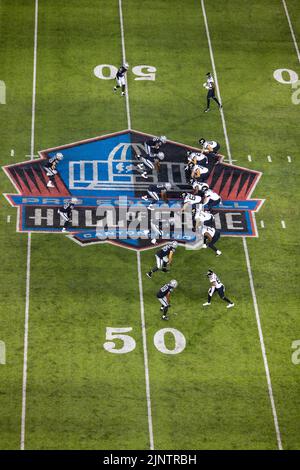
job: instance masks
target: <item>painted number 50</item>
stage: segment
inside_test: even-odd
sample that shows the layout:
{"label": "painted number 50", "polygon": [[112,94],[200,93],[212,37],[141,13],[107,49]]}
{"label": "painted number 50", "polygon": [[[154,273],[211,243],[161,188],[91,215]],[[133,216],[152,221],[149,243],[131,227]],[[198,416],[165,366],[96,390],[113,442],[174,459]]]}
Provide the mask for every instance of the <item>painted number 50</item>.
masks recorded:
{"label": "painted number 50", "polygon": [[[136,76],[134,80],[149,80],[154,81],[156,77],[156,69],[154,66],[146,65],[137,65],[132,68],[132,73]],[[104,80],[109,80],[114,79],[118,70],[116,66],[109,64],[102,64],[94,67],[94,75],[98,78]]]}
{"label": "painted number 50", "polygon": [[[180,353],[186,348],[186,340],[183,334],[175,328],[165,328],[158,330],[154,336],[154,344],[157,350],[165,354],[175,355]],[[134,350],[136,346],[135,340],[129,334],[123,334],[132,331],[132,327],[120,328],[106,327],[106,341],[103,345],[104,349],[110,353],[121,354],[128,353]],[[166,346],[165,339],[166,334],[173,337],[172,348]],[[122,342],[120,347],[120,342],[115,340],[119,340]]]}

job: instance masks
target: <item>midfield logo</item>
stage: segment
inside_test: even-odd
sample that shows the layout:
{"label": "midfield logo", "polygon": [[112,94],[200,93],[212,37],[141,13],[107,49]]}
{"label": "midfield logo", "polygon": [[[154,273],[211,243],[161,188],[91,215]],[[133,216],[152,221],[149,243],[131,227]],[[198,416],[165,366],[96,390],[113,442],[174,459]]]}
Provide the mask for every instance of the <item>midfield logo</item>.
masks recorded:
{"label": "midfield logo", "polygon": [[[169,140],[164,146],[165,159],[161,163],[160,173],[149,174],[147,181],[143,179],[136,167],[137,155],[145,153],[145,142],[154,136],[136,131],[124,131],[41,151],[38,159],[3,167],[19,194],[4,194],[11,205],[18,208],[17,232],[61,232],[63,221],[58,211],[63,206],[64,202],[72,197],[78,199],[73,211],[69,237],[82,245],[107,242],[119,244],[134,249],[145,249],[152,247],[149,232],[154,222],[160,229],[163,220],[174,219],[176,227],[163,232],[163,237],[158,241],[163,243],[169,239],[175,239],[183,243],[191,243],[195,241],[195,233],[186,230],[184,218],[180,211],[181,205],[180,193],[191,188],[187,183],[184,170],[187,150],[200,150]],[[231,165],[220,163],[212,168],[207,182],[212,189],[221,195],[223,202],[214,212],[217,228],[222,231],[222,235],[233,236],[257,236],[254,215],[264,201],[255,199],[249,199],[261,175],[259,172]],[[141,198],[151,183],[170,182],[173,188],[168,195],[168,204],[160,202],[158,211],[153,215],[147,209],[147,204]],[[44,168],[45,160],[59,152],[63,152],[64,158],[59,164],[53,188],[47,187],[47,176]],[[159,211],[159,220],[150,219],[157,216]]]}

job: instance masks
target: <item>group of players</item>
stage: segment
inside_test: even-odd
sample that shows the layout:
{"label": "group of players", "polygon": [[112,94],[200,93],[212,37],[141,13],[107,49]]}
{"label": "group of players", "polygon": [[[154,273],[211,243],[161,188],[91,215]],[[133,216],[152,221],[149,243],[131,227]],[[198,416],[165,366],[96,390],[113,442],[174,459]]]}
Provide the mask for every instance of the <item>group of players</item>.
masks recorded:
{"label": "group of players", "polygon": [[[214,141],[208,141],[203,138],[198,140],[201,147],[201,152],[187,151],[185,171],[187,182],[190,186],[190,191],[181,193],[183,212],[191,206],[193,230],[203,241],[202,248],[211,248],[215,253],[219,257],[222,253],[215,245],[220,237],[220,231],[216,229],[214,216],[211,210],[222,202],[220,196],[209,187],[207,181],[214,166],[223,160],[224,156],[219,153],[220,145]],[[148,179],[148,175],[155,171],[159,174],[161,163],[165,157],[162,148],[168,140],[164,135],[147,140],[144,145],[145,153],[137,155],[136,169],[144,179]],[[172,241],[160,249],[155,255],[156,265],[146,274],[150,279],[155,271],[169,272],[167,268],[171,265],[174,253],[178,245],[177,241]],[[147,209],[152,212],[161,199],[167,202],[167,194],[172,188],[171,182],[164,183],[150,184],[146,194],[142,196],[143,201],[149,202]],[[208,299],[202,306],[209,306],[214,292],[218,293],[221,299],[228,303],[227,308],[233,307],[234,303],[225,296],[225,286],[211,269],[206,273],[211,285],[208,291]],[[178,282],[174,279],[162,286],[157,294],[157,298],[161,304],[162,320],[168,320],[168,310],[170,306],[170,294],[178,286]],[[63,158],[63,154],[59,152],[45,162],[44,169],[48,178],[47,187],[54,187],[58,164]],[[63,207],[58,211],[64,222],[62,231],[66,232],[71,221],[72,213],[77,199],[72,199],[66,201]],[[121,97],[126,95],[125,88],[126,84],[125,75],[129,68],[129,64],[125,63],[118,69],[116,76],[116,84],[114,92],[121,87]],[[208,77],[206,87],[208,91],[207,106],[209,110],[209,101],[212,97],[216,102],[214,94],[214,84],[211,75],[207,73]],[[152,239],[152,243],[156,244],[156,239]],[[162,231],[157,230],[160,236]],[[216,104],[221,107],[220,103]]]}
{"label": "group of players", "polygon": [[[219,154],[220,145],[214,141],[207,141],[202,137],[199,142],[202,148],[200,152],[188,151],[186,157],[186,164],[185,169],[187,181],[190,185],[190,191],[181,193],[183,203],[182,208],[183,212],[191,205],[193,228],[191,229],[202,237],[203,241],[202,248],[211,248],[215,253],[217,257],[223,253],[216,248],[215,243],[220,239],[220,231],[216,229],[214,216],[211,210],[222,202],[221,197],[208,186],[207,180],[214,166],[224,159],[223,155]],[[166,136],[161,136],[145,142],[146,156],[142,157],[144,165],[159,172],[160,162],[165,158],[161,148],[166,142]],[[172,241],[160,249],[155,255],[156,265],[145,274],[151,279],[156,271],[168,272],[168,267],[172,262],[173,256],[178,245],[177,241]],[[148,208],[151,212],[161,199],[167,202],[167,194],[172,188],[171,183],[158,183],[149,185],[146,195],[142,196],[143,200],[149,202]],[[214,293],[217,292],[222,300],[227,302],[227,308],[233,307],[234,303],[225,296],[225,287],[216,274],[212,270],[208,270],[206,274],[211,284],[208,293],[208,299],[202,306],[209,306]],[[178,282],[174,279],[161,287],[157,294],[157,298],[161,305],[162,319],[168,321],[168,310],[170,306],[170,294],[178,286]],[[138,163],[138,168],[143,169]]]}

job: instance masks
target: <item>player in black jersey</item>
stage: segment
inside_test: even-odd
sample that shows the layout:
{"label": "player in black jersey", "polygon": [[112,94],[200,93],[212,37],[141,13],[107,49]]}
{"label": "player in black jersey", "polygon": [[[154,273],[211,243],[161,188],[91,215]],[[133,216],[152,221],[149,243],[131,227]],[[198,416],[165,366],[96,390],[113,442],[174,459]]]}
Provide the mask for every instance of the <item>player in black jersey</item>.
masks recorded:
{"label": "player in black jersey", "polygon": [[113,89],[115,93],[119,87],[120,89],[120,86],[122,91],[120,95],[125,96],[125,91],[126,81],[125,76],[129,68],[129,64],[127,63],[125,63],[121,66],[120,66],[118,70],[115,78],[116,80],[116,84],[114,88]]}
{"label": "player in black jersey", "polygon": [[63,160],[63,154],[61,153],[57,153],[52,157],[50,157],[44,165],[43,167],[49,179],[48,184],[47,182],[47,187],[52,187],[53,189],[54,185],[53,182],[56,174],[58,173],[56,168],[59,162],[59,161]]}
{"label": "player in black jersey", "polygon": [[165,320],[169,319],[167,315],[168,310],[170,306],[170,295],[173,290],[178,286],[178,282],[175,280],[171,280],[170,282],[166,284],[161,287],[157,294],[157,298],[161,304],[160,310],[163,312],[161,319]]}
{"label": "player in black jersey", "polygon": [[155,257],[156,259],[156,266],[154,267],[148,272],[146,274],[150,279],[155,271],[162,270],[163,272],[167,272],[167,265],[170,265],[172,262],[173,255],[178,245],[179,244],[175,241],[170,243],[169,243],[156,253]]}
{"label": "player in black jersey", "polygon": [[72,212],[75,206],[76,199],[71,199],[64,204],[63,208],[59,209],[58,208],[58,212],[63,220],[64,220],[64,225],[62,231],[62,232],[66,232],[70,224],[70,220],[72,216]]}
{"label": "player in black jersey", "polygon": [[147,190],[147,195],[142,196],[142,199],[146,201],[150,201],[150,205],[147,207],[149,210],[153,210],[155,208],[152,206],[158,202],[161,197],[165,202],[167,199],[167,193],[171,188],[171,184],[169,183],[159,183],[155,185],[154,184],[150,185]]}
{"label": "player in black jersey", "polygon": [[148,178],[147,169],[154,170],[155,168],[158,173],[160,167],[160,163],[164,158],[164,153],[160,149],[162,145],[166,143],[166,136],[161,136],[159,137],[155,137],[146,141],[145,146],[146,156],[138,155],[136,157],[142,161],[137,166],[142,172],[142,177],[146,179]]}

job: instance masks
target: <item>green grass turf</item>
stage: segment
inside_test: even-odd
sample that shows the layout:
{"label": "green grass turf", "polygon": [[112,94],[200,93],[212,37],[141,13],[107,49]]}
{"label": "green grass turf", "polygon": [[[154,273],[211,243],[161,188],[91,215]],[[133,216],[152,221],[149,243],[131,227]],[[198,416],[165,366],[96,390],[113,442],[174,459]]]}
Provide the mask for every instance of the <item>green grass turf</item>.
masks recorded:
{"label": "green grass turf", "polygon": [[[136,254],[113,246],[91,246],[83,248],[60,235],[33,234],[32,241],[26,432],[26,449],[148,449],[149,442]],[[219,243],[224,255],[217,260],[211,252],[177,250],[170,275],[157,274],[151,279],[143,278],[153,422],[154,443],[156,449],[276,449],[276,439],[243,248],[241,239],[226,238]],[[299,194],[297,179],[299,171],[297,130],[298,106],[291,104],[291,87],[275,82],[273,75],[275,68],[287,67],[300,72],[281,2],[205,1],[232,155],[239,165],[264,172],[254,196],[267,199],[256,219],[265,221],[265,229],[259,229],[259,238],[247,241],[248,245],[284,448],[297,449],[300,444],[299,367],[291,363],[291,342],[300,338],[297,289],[299,274],[295,261],[298,251],[297,201]],[[122,59],[118,2],[80,1],[63,2],[46,0],[39,4],[39,19],[35,151],[58,145],[127,128],[125,101],[112,93],[113,82],[100,80],[93,75],[93,67],[103,63],[118,65]],[[194,145],[202,135],[220,141],[226,154],[225,143],[220,116],[215,108],[207,115],[203,114],[205,94],[202,84],[211,66],[200,1],[148,0],[141,2],[131,0],[123,4],[127,61],[131,66],[145,64],[157,67],[156,81],[135,81],[133,73],[128,75],[132,127],[145,132],[166,134],[170,139]],[[7,364],[0,367],[0,448],[18,448],[20,437],[27,235],[15,233],[15,211],[2,199],[1,236],[1,298],[0,337],[7,345]],[[0,107],[1,129],[1,164],[23,161],[30,148],[34,2],[20,2],[12,8],[8,0],[0,4],[1,32],[1,79],[7,83],[8,103]],[[106,327],[132,327],[137,349],[125,355],[110,354],[103,348]],[[217,297],[208,311],[203,308],[208,286],[203,274],[209,267],[216,270],[226,285],[228,296],[236,301],[236,308],[228,311]],[[186,336],[186,351],[174,356],[163,355],[153,344],[154,333],[165,326],[176,328]],[[172,310],[177,313],[167,325],[161,323],[155,292],[171,276],[179,280],[179,286],[172,300]],[[295,1],[288,1],[291,17],[299,38],[299,7]],[[142,254],[142,276],[154,262],[154,250]],[[1,186],[5,192],[12,192],[10,181],[2,173]],[[8,213],[13,217],[10,225],[5,222]],[[287,229],[281,229],[281,219],[286,221]],[[274,160],[271,165],[265,158],[270,154]],[[15,149],[16,157],[9,157],[11,148]],[[292,155],[292,164],[287,163],[286,155]],[[253,161],[248,163],[247,154],[252,154]]]}

